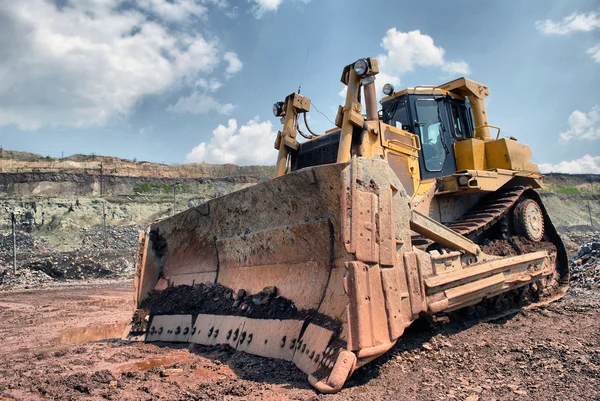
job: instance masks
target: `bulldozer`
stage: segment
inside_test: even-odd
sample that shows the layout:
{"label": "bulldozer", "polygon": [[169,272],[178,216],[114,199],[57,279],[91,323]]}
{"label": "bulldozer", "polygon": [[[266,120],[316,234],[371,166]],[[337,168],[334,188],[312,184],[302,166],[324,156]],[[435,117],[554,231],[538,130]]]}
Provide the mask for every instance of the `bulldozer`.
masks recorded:
{"label": "bulldozer", "polygon": [[[321,393],[338,393],[352,373],[390,350],[419,316],[441,316],[481,308],[493,310],[557,300],[566,292],[570,276],[566,251],[535,189],[541,188],[543,179],[528,147],[489,124],[484,103],[489,87],[463,77],[438,86],[420,86],[397,91],[388,83],[382,88],[385,95],[378,103],[374,80],[379,71],[376,58],[364,58],[344,67],[340,81],[347,87],[344,105],[339,107],[333,128],[320,135],[310,129],[307,118],[312,102],[297,91],[272,107],[282,124],[274,146],[278,150],[275,178],[209,201],[152,224],[140,235],[135,280],[135,312],[125,334],[131,340],[222,345],[259,356],[287,360],[305,372],[311,385]],[[300,143],[299,134],[308,138]]]}

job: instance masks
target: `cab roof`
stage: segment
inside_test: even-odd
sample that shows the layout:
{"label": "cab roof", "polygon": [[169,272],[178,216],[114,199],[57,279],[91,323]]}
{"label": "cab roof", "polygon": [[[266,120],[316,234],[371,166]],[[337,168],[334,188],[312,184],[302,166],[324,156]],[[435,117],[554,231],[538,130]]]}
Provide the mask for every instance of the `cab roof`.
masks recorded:
{"label": "cab roof", "polygon": [[391,95],[385,97],[380,100],[380,104],[390,100],[407,94],[430,95],[435,95],[444,96],[448,95],[453,97],[457,99],[464,99],[464,96],[459,95],[453,92],[441,88],[437,86],[429,85],[422,85],[411,88],[407,88],[397,92],[395,92]]}

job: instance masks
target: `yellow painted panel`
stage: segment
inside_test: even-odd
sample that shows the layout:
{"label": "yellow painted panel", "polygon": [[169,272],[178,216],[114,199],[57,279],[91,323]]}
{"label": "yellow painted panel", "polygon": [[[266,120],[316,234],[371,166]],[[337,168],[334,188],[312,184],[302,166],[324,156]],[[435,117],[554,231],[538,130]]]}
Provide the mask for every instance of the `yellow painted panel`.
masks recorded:
{"label": "yellow painted panel", "polygon": [[482,170],[486,169],[486,152],[485,143],[483,140],[475,139],[470,139],[457,142],[454,145],[457,169],[458,171],[463,170]]}
{"label": "yellow painted panel", "polygon": [[504,169],[516,171],[523,171],[539,173],[538,165],[529,161],[533,158],[532,153],[528,145],[522,144],[514,140],[504,138],[497,140],[489,141],[485,143],[485,151],[488,169]]}

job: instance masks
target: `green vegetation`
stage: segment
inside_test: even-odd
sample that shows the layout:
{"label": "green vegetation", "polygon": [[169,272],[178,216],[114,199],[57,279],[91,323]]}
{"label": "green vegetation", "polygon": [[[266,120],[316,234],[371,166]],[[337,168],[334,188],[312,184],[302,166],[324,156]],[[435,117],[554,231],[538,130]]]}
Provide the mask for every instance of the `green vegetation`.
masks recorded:
{"label": "green vegetation", "polygon": [[543,191],[546,192],[568,195],[580,195],[585,192],[587,192],[588,191],[583,191],[579,188],[576,186],[554,185],[550,185]]}
{"label": "green vegetation", "polygon": [[[135,193],[160,193],[169,194],[173,192],[173,185],[168,183],[161,183],[145,182],[136,184],[133,189]],[[189,193],[191,189],[190,185],[186,184],[177,184],[176,187],[176,193]]]}
{"label": "green vegetation", "polygon": [[557,187],[556,192],[561,194],[572,195],[578,195],[582,193],[580,189],[574,186],[565,186],[563,187]]}

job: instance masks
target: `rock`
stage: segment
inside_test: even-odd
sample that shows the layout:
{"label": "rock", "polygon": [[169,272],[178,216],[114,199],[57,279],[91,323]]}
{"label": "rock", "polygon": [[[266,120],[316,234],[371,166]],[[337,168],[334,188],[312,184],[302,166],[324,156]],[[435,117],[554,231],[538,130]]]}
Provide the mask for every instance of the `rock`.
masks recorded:
{"label": "rock", "polygon": [[586,255],[590,253],[591,253],[591,247],[587,245],[584,245],[580,247],[578,251],[578,254],[584,256],[582,255]]}
{"label": "rock", "polygon": [[163,278],[159,279],[154,289],[154,290],[159,291],[161,291],[167,288],[168,288],[168,281]]}
{"label": "rock", "polygon": [[600,270],[598,266],[600,263],[600,235],[594,236],[596,237],[588,238],[588,242],[580,246],[577,252],[577,256],[571,260],[571,286],[589,289],[596,289],[600,284]]}
{"label": "rock", "polygon": [[277,290],[275,286],[267,286],[269,287],[265,287],[262,291],[262,293],[270,297],[273,297],[277,295]]}

